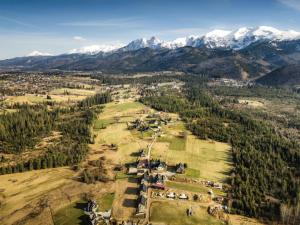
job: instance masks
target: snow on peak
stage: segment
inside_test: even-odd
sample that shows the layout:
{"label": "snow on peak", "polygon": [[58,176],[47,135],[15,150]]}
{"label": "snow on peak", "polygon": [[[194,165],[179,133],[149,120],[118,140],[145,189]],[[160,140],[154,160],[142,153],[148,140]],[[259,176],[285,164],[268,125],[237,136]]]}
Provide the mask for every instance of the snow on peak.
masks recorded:
{"label": "snow on peak", "polygon": [[221,38],[227,36],[230,32],[231,34],[231,31],[223,30],[215,29],[217,30],[214,30],[210,32],[209,32],[204,36],[207,38]]}
{"label": "snow on peak", "polygon": [[208,47],[213,48],[223,47],[227,47],[227,38],[231,31],[224,30],[220,30],[216,29],[218,30],[214,30],[208,33],[203,37],[204,41],[204,42]]}
{"label": "snow on peak", "polygon": [[247,27],[243,27],[241,28],[240,28],[233,32],[233,35],[236,40],[240,39],[244,37],[249,34],[252,30],[252,29]]}
{"label": "snow on peak", "polygon": [[[296,40],[300,40],[300,33],[293,30],[284,31],[268,26],[260,26],[258,27],[242,27],[233,31],[216,29],[201,36],[191,36],[178,38],[172,41],[164,41],[154,36],[149,38],[142,38],[131,41],[129,44],[125,45],[120,44],[94,45],[86,46],[69,51],[69,54],[96,54],[100,52],[106,53],[120,51],[134,51],[142,48],[161,49],[165,48],[168,49],[174,49],[187,46],[194,47],[221,48],[239,50],[244,48],[258,41],[268,41],[274,43],[277,41]],[[26,56],[48,56],[51,54],[34,51]]]}
{"label": "snow on peak", "polygon": [[143,38],[137,39],[131,42],[126,46],[122,49],[125,51],[132,51],[137,50],[141,48],[149,48],[156,49],[162,47],[163,47],[164,44],[165,43],[156,37],[154,36],[149,39]]}
{"label": "snow on peak", "polygon": [[266,26],[260,26],[255,28],[249,27],[243,27],[233,31],[229,32],[230,31],[216,30],[210,32],[204,36],[204,41],[207,47],[213,48],[220,47],[238,50],[243,48],[257,41],[278,41],[291,40],[300,39],[300,33],[292,30],[288,31],[282,31],[272,27]]}
{"label": "snow on peak", "polygon": [[109,44],[107,45],[95,45],[85,46],[78,49],[73,49],[68,53],[71,54],[92,54],[90,55],[96,54],[100,52],[104,52],[104,53],[113,51],[118,49],[124,46],[121,44]]}
{"label": "snow on peak", "polygon": [[[278,41],[300,39],[300,33],[295,31],[281,31],[275,28],[267,26],[261,26],[257,27],[242,27],[234,31],[216,29],[202,36],[190,36],[186,37],[178,38],[172,41],[165,41],[161,40],[154,36],[148,39],[146,38],[142,38],[132,41],[127,45],[120,50],[123,51],[134,51],[143,48],[160,49],[165,48],[170,49],[174,49],[186,46],[196,47],[200,47],[204,46],[210,48],[222,48],[238,50],[244,48],[257,41]],[[109,49],[106,51],[110,51]]]}
{"label": "snow on peak", "polygon": [[30,57],[41,56],[51,56],[51,54],[50,53],[42,52],[36,50],[32,52],[26,55],[26,56]]}

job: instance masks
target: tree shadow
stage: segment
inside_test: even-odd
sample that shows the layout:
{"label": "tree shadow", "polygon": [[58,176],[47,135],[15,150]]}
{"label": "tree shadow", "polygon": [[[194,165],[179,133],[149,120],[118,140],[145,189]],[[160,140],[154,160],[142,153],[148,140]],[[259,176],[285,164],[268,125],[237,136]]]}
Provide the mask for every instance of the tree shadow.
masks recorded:
{"label": "tree shadow", "polygon": [[137,200],[135,199],[124,199],[123,204],[121,204],[125,207],[136,208],[137,206]]}
{"label": "tree shadow", "polygon": [[[84,215],[82,215],[79,217],[77,218],[80,220],[79,225],[90,225],[90,221],[88,215],[82,214]],[[74,207],[74,208],[79,209],[83,211],[85,207],[86,208],[87,207],[87,203],[77,202]]]}
{"label": "tree shadow", "polygon": [[129,155],[132,157],[138,157],[142,154],[139,152],[133,152]]}
{"label": "tree shadow", "polygon": [[127,187],[125,191],[125,194],[132,195],[137,195],[138,193],[138,189],[133,187]]}
{"label": "tree shadow", "polygon": [[138,178],[133,177],[129,177],[128,180],[129,183],[138,183],[139,179],[138,181]]}

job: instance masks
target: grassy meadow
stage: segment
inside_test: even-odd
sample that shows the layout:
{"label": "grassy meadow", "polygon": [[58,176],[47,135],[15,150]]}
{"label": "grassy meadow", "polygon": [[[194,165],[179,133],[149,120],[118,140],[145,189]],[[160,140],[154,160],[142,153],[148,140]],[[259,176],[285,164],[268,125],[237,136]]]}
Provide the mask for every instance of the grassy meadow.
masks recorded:
{"label": "grassy meadow", "polygon": [[[198,204],[185,202],[181,201],[177,201],[169,202],[163,201],[161,202],[154,202],[151,204],[150,215],[150,222],[154,224],[175,225],[221,225],[222,222],[211,216],[207,212],[207,208]],[[194,213],[191,217],[186,216],[186,211],[191,205]]]}

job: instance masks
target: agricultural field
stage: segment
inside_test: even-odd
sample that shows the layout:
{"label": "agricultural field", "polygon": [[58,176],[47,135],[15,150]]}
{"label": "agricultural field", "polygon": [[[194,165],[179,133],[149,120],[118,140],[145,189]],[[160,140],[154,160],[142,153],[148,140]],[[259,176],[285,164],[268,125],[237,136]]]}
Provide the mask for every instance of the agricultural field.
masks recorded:
{"label": "agricultural field", "polygon": [[26,95],[18,96],[9,96],[5,99],[4,103],[8,104],[23,103],[34,104],[41,103],[48,100],[47,99],[46,96],[40,95],[28,94],[24,94]]}
{"label": "agricultural field", "polygon": [[80,224],[87,224],[89,223],[89,219],[87,215],[84,214],[83,210],[86,205],[86,201],[77,201],[61,209],[57,212],[54,214],[53,219],[54,225],[61,225]]}
{"label": "agricultural field", "polygon": [[228,144],[209,140],[201,140],[196,137],[185,130],[183,123],[178,121],[163,128],[163,137],[159,138],[157,142],[154,144],[152,154],[153,158],[161,158],[169,164],[176,164],[181,162],[187,164],[186,176],[193,178],[198,178],[218,182],[224,182],[227,176],[225,173],[231,169],[230,151],[230,147]]}
{"label": "agricultural field", "polygon": [[[223,224],[221,221],[207,214],[207,207],[194,203],[188,203],[181,201],[176,201],[170,202],[162,201],[160,202],[154,202],[151,204],[150,215],[150,221],[155,225],[184,225],[182,224],[189,225],[219,225]],[[189,207],[192,207],[194,214],[190,217],[187,216],[186,211]]]}
{"label": "agricultural field", "polygon": [[2,219],[14,212],[17,209],[21,209],[29,203],[41,196],[55,189],[67,184],[71,182],[70,178],[73,178],[74,172],[67,168],[56,168],[54,169],[48,169],[36,171],[32,171],[24,173],[20,173],[5,175],[0,176],[0,201],[1,205],[0,222],[1,224]]}
{"label": "agricultural field", "polygon": [[[87,204],[87,202],[83,200],[78,200],[60,209],[54,214],[53,219],[54,225],[62,225],[89,224],[89,219],[87,215],[85,215],[83,211]],[[105,193],[96,199],[99,205],[99,210],[102,211],[106,211],[112,208],[112,205],[114,197],[114,193]]]}

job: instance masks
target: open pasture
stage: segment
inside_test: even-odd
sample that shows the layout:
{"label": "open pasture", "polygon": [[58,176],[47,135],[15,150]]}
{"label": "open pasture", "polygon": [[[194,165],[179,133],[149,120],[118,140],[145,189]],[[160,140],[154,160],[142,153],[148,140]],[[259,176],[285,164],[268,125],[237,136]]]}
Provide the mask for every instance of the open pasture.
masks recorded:
{"label": "open pasture", "polygon": [[186,176],[193,178],[199,178],[207,180],[223,182],[227,176],[226,173],[231,169],[230,152],[230,147],[228,144],[209,140],[201,140],[187,132],[185,137],[178,137],[177,135],[186,131],[182,123],[179,122],[166,126],[163,130],[165,132],[164,137],[158,139],[157,143],[154,144],[152,154],[153,158],[161,158],[169,164],[176,164],[181,162],[187,164]]}
{"label": "open pasture", "polygon": [[[196,203],[193,203],[181,201],[172,201],[174,202],[166,201],[157,202],[159,201],[151,203],[150,216],[150,220],[153,224],[168,225],[184,225],[182,224],[189,225],[221,225],[222,222],[211,216],[207,212],[207,208]],[[189,217],[187,216],[186,211],[191,205],[193,210],[193,215]]]}
{"label": "open pasture", "polygon": [[46,169],[37,171],[33,171],[22,173],[9,174],[0,176],[0,186],[2,198],[0,200],[2,203],[0,218],[7,215],[11,213],[15,210],[23,207],[31,201],[40,196],[71,181],[70,177],[71,178],[74,174],[74,172],[67,168],[55,168],[51,169]]}

